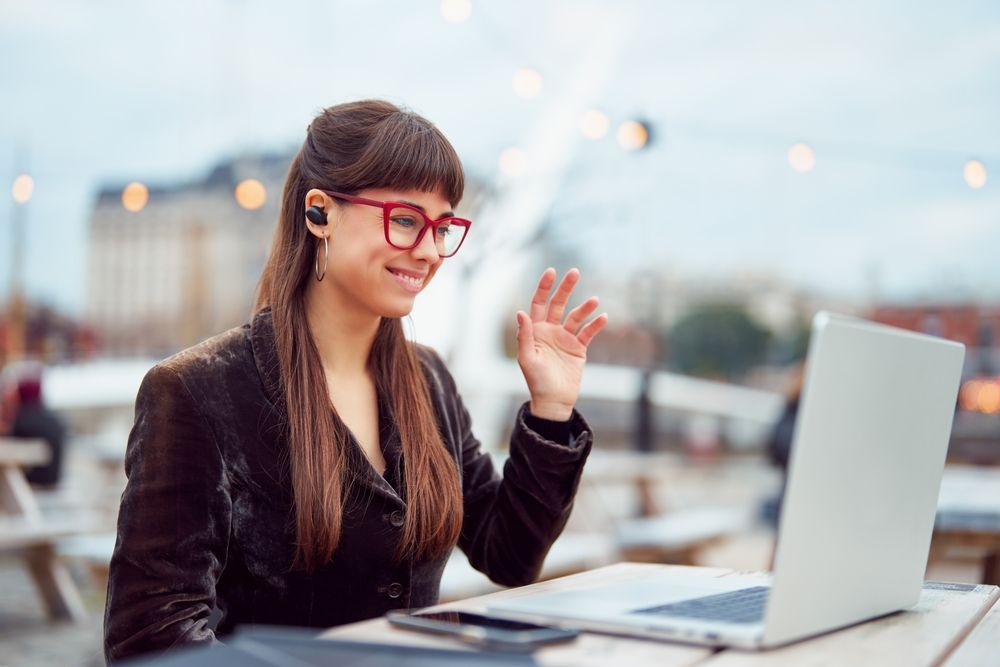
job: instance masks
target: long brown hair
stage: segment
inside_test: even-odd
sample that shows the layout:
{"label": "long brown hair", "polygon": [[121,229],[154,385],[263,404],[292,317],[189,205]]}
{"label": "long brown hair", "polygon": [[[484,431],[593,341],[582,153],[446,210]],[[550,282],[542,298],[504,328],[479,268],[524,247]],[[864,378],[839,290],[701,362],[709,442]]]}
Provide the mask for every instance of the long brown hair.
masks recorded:
{"label": "long brown hair", "polygon": [[[444,135],[425,118],[384,101],[366,100],[328,107],[310,123],[304,143],[292,162],[284,189],[281,211],[271,250],[259,283],[254,310],[271,309],[287,414],[290,464],[296,524],[296,564],[310,571],[331,560],[342,534],[342,507],[356,473],[349,464],[350,433],[331,403],[318,349],[307,324],[305,294],[319,240],[307,231],[304,213],[306,193],[313,188],[355,193],[371,188],[416,189],[441,192],[453,206],[463,197],[464,177],[460,159]],[[434,557],[455,545],[461,528],[463,509],[457,467],[444,445],[431,404],[428,386],[413,344],[405,340],[400,319],[382,317],[367,363],[379,393],[389,402],[401,438],[407,511],[398,556]]]}

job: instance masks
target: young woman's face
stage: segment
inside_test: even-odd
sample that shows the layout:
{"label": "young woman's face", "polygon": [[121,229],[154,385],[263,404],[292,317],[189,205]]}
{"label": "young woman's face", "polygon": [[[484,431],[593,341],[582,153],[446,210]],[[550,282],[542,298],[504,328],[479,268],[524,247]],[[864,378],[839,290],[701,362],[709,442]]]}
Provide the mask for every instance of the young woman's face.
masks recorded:
{"label": "young woman's face", "polygon": [[[388,244],[385,238],[382,208],[338,201],[330,210],[329,260],[325,281],[347,302],[383,317],[401,317],[411,313],[416,295],[427,286],[443,261],[435,246],[433,233],[428,229],[417,246],[408,250],[400,250]],[[440,193],[415,190],[371,189],[358,192],[358,196],[374,200],[405,203],[421,209],[432,221],[451,214],[451,205]]]}

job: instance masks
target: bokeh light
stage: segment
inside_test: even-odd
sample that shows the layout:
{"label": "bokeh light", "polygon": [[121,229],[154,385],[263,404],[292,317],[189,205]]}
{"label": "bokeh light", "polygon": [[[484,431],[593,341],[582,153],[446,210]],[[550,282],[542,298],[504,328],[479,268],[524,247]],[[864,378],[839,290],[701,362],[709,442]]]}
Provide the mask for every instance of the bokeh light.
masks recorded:
{"label": "bokeh light", "polygon": [[802,173],[811,171],[815,166],[816,161],[815,154],[812,148],[806,144],[802,143],[797,143],[788,150],[788,161],[792,169],[797,172]]}
{"label": "bokeh light", "polygon": [[645,125],[638,121],[631,120],[623,123],[618,128],[616,137],[618,142],[621,147],[627,150],[637,150],[643,148],[647,143],[649,139],[649,132]]}
{"label": "bokeh light", "polygon": [[26,204],[30,199],[34,190],[34,181],[32,177],[26,174],[21,174],[14,179],[11,191],[13,198],[17,204]]}
{"label": "bokeh light", "polygon": [[468,20],[471,15],[472,9],[472,4],[470,0],[442,0],[440,7],[442,16],[449,22],[458,23]]}
{"label": "bokeh light", "polygon": [[986,414],[995,414],[1000,413],[1000,385],[995,381],[981,383],[977,395],[977,406],[979,411]]}
{"label": "bokeh light", "polygon": [[536,97],[541,93],[543,83],[540,73],[530,68],[524,68],[517,71],[514,76],[512,84],[515,94],[520,97],[528,99]]}
{"label": "bokeh light", "polygon": [[987,173],[985,165],[979,160],[973,159],[965,163],[963,172],[964,178],[968,186],[974,189],[979,189],[986,185],[987,179]]}
{"label": "bokeh light", "polygon": [[597,110],[589,110],[583,114],[580,123],[580,130],[587,139],[596,140],[604,137],[607,133],[609,128],[610,122],[607,116],[603,113]]}
{"label": "bokeh light", "polygon": [[1000,414],[1000,378],[977,378],[966,381],[962,386],[959,393],[959,405],[963,410],[988,414]]}
{"label": "bokeh light", "polygon": [[238,183],[235,188],[234,195],[238,205],[247,210],[254,210],[258,209],[264,205],[267,196],[266,189],[262,183],[256,179],[246,179]]}
{"label": "bokeh light", "polygon": [[148,202],[149,195],[147,186],[138,182],[132,182],[125,186],[122,192],[122,203],[125,209],[131,212],[137,212],[142,210]]}
{"label": "bokeh light", "polygon": [[524,172],[527,165],[527,156],[524,150],[516,147],[512,147],[504,150],[501,154],[499,160],[499,166],[502,173],[507,176],[517,176]]}
{"label": "bokeh light", "polygon": [[974,379],[966,382],[962,385],[959,395],[959,404],[962,409],[968,411],[978,411],[978,394],[981,381]]}

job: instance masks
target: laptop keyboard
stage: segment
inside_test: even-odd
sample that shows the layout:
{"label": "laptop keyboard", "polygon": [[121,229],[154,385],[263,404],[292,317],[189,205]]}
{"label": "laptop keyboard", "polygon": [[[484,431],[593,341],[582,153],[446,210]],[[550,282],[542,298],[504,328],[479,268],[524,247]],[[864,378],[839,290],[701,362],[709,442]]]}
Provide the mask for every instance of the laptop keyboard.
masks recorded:
{"label": "laptop keyboard", "polygon": [[637,610],[632,613],[722,621],[737,624],[744,624],[762,622],[770,587],[761,586],[697,598],[669,604]]}

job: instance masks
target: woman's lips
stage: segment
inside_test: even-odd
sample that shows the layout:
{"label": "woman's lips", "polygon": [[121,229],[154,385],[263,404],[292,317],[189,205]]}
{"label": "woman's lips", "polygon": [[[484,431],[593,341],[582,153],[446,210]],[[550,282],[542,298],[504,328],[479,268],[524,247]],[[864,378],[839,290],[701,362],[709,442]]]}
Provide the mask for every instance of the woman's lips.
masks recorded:
{"label": "woman's lips", "polygon": [[406,290],[413,293],[419,292],[422,288],[427,274],[417,274],[400,269],[387,267],[387,270],[401,287]]}

